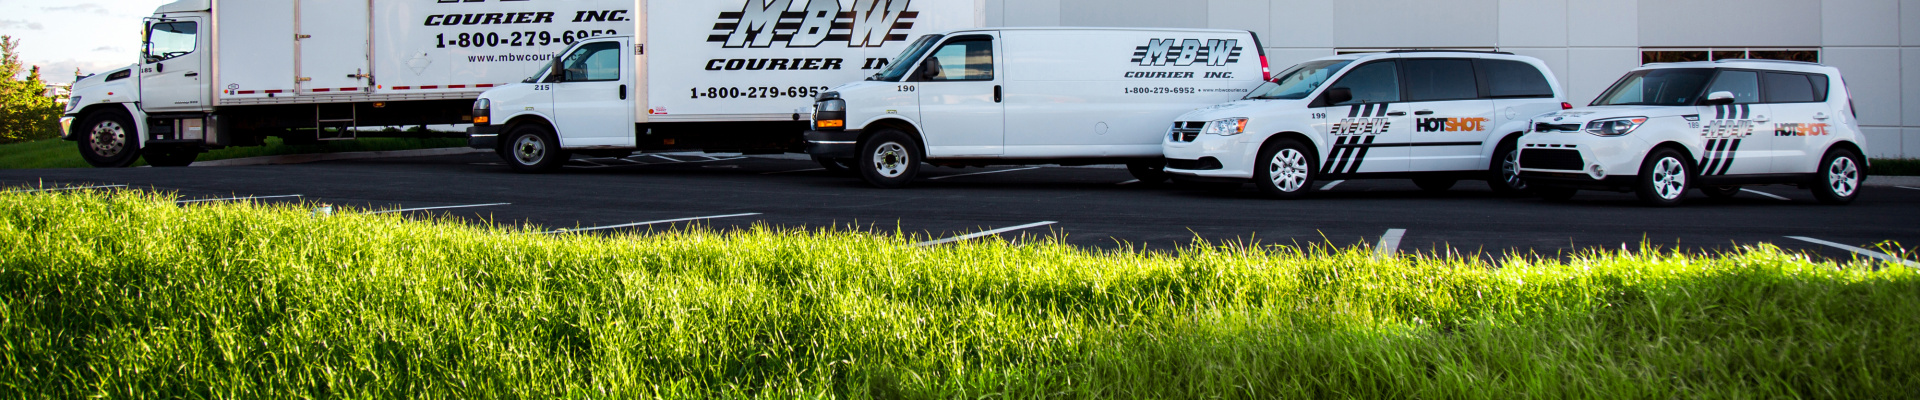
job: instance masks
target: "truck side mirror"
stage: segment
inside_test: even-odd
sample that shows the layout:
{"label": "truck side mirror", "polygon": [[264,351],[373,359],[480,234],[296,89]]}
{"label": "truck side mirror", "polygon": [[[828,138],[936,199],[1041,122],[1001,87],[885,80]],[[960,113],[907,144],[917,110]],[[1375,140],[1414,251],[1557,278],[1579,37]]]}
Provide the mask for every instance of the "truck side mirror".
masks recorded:
{"label": "truck side mirror", "polygon": [[1332,105],[1344,103],[1353,100],[1352,90],[1350,88],[1342,87],[1330,88],[1326,93],[1326,101],[1328,105]]}
{"label": "truck side mirror", "polygon": [[1711,106],[1735,104],[1736,97],[1731,91],[1718,91],[1710,93],[1707,97],[1701,104]]}

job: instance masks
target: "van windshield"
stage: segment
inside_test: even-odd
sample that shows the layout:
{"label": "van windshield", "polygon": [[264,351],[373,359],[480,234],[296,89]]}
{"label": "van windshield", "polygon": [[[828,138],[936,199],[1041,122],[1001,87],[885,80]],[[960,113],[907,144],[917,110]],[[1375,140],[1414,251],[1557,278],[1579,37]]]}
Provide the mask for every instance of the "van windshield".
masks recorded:
{"label": "van windshield", "polygon": [[1663,106],[1677,106],[1694,105],[1713,73],[1713,69],[1701,68],[1637,70],[1627,75],[1590,105],[1597,106],[1644,105]]}
{"label": "van windshield", "polygon": [[1324,60],[1301,63],[1281,73],[1276,80],[1264,83],[1249,94],[1245,99],[1286,100],[1295,100],[1304,99],[1329,80],[1331,76],[1353,62],[1352,60]]}
{"label": "van windshield", "polygon": [[872,81],[884,81],[891,82],[900,80],[914,67],[916,63],[943,35],[934,34],[924,36],[912,44],[899,55],[888,68],[868,79]]}

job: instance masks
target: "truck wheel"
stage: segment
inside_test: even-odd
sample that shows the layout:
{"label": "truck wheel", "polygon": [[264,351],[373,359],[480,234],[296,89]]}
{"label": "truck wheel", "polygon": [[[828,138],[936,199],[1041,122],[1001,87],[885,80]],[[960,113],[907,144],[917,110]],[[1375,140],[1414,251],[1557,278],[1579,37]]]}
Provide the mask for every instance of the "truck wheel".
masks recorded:
{"label": "truck wheel", "polygon": [[1519,174],[1519,152],[1517,148],[1517,139],[1508,139],[1498,146],[1489,170],[1488,184],[1495,193],[1511,196],[1523,194],[1530,188]]}
{"label": "truck wheel", "polygon": [[162,147],[156,146],[143,150],[143,158],[153,167],[186,167],[193,163],[201,152],[199,149],[181,146],[170,146]]}
{"label": "truck wheel", "polygon": [[517,171],[529,173],[545,173],[557,170],[570,158],[569,154],[561,148],[553,132],[545,126],[536,124],[526,124],[514,128],[509,135],[505,160]]}
{"label": "truck wheel", "polygon": [[828,172],[834,174],[846,174],[854,170],[852,160],[844,159],[838,159],[815,156],[811,158]]}
{"label": "truck wheel", "polygon": [[90,165],[100,168],[122,168],[130,166],[138,159],[138,128],[124,110],[112,110],[95,113],[79,126],[80,130],[78,145],[81,155]]}
{"label": "truck wheel", "polygon": [[871,185],[882,188],[899,188],[907,186],[917,174],[920,164],[924,160],[917,142],[904,133],[893,129],[886,129],[877,133],[862,144],[861,157],[855,160],[863,179]]}
{"label": "truck wheel", "polygon": [[1432,193],[1439,193],[1448,191],[1458,183],[1458,179],[1434,178],[1419,178],[1413,180],[1416,186],[1424,191]]}
{"label": "truck wheel", "polygon": [[1699,190],[1708,197],[1713,199],[1720,200],[1732,198],[1740,192],[1741,188],[1738,186],[1717,186],[1713,187],[1703,187]]}
{"label": "truck wheel", "polygon": [[1849,150],[1836,148],[1827,152],[1821,164],[1818,183],[1811,189],[1816,199],[1825,204],[1836,205],[1849,204],[1857,198],[1860,184],[1866,177],[1865,171],[1860,167],[1865,164],[1860,161],[1860,156]]}
{"label": "truck wheel", "polygon": [[1165,160],[1158,160],[1149,162],[1136,162],[1127,164],[1128,170],[1133,177],[1139,180],[1141,184],[1150,185],[1157,185],[1167,182],[1172,176],[1165,171],[1166,165]]}
{"label": "truck wheel", "polygon": [[1255,183],[1261,191],[1274,198],[1287,199],[1296,199],[1305,196],[1311,189],[1311,184],[1317,176],[1316,161],[1307,147],[1292,139],[1281,139],[1269,144],[1259,153]]}
{"label": "truck wheel", "polygon": [[1647,205],[1659,207],[1672,207],[1682,203],[1687,192],[1691,185],[1692,167],[1680,153],[1670,148],[1661,148],[1653,152],[1642,165],[1636,189],[1637,196]]}

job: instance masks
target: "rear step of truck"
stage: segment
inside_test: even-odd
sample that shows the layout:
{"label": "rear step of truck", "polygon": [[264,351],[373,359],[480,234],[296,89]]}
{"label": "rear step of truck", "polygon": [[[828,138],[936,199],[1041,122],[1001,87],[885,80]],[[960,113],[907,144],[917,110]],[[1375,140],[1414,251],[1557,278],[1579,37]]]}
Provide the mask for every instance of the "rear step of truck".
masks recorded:
{"label": "rear step of truck", "polygon": [[[357,110],[354,103],[316,104],[316,135],[319,140],[326,141],[349,140],[357,139]],[[330,132],[327,128],[335,128]]]}

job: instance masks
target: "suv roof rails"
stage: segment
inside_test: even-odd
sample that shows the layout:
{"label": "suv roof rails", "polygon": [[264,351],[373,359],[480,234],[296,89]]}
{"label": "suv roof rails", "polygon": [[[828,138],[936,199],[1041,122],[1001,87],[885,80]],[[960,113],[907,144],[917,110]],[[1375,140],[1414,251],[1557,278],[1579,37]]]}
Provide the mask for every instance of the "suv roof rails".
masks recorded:
{"label": "suv roof rails", "polygon": [[1787,60],[1765,59],[1744,59],[1727,59],[1715,60],[1716,63],[1733,62],[1762,62],[1781,63],[1807,65],[1825,66],[1822,63]]}
{"label": "suv roof rails", "polygon": [[1392,50],[1385,53],[1392,54],[1419,53],[1471,53],[1486,54],[1515,55],[1511,52],[1493,51],[1471,50],[1454,50],[1432,49],[1425,49],[1421,50]]}

